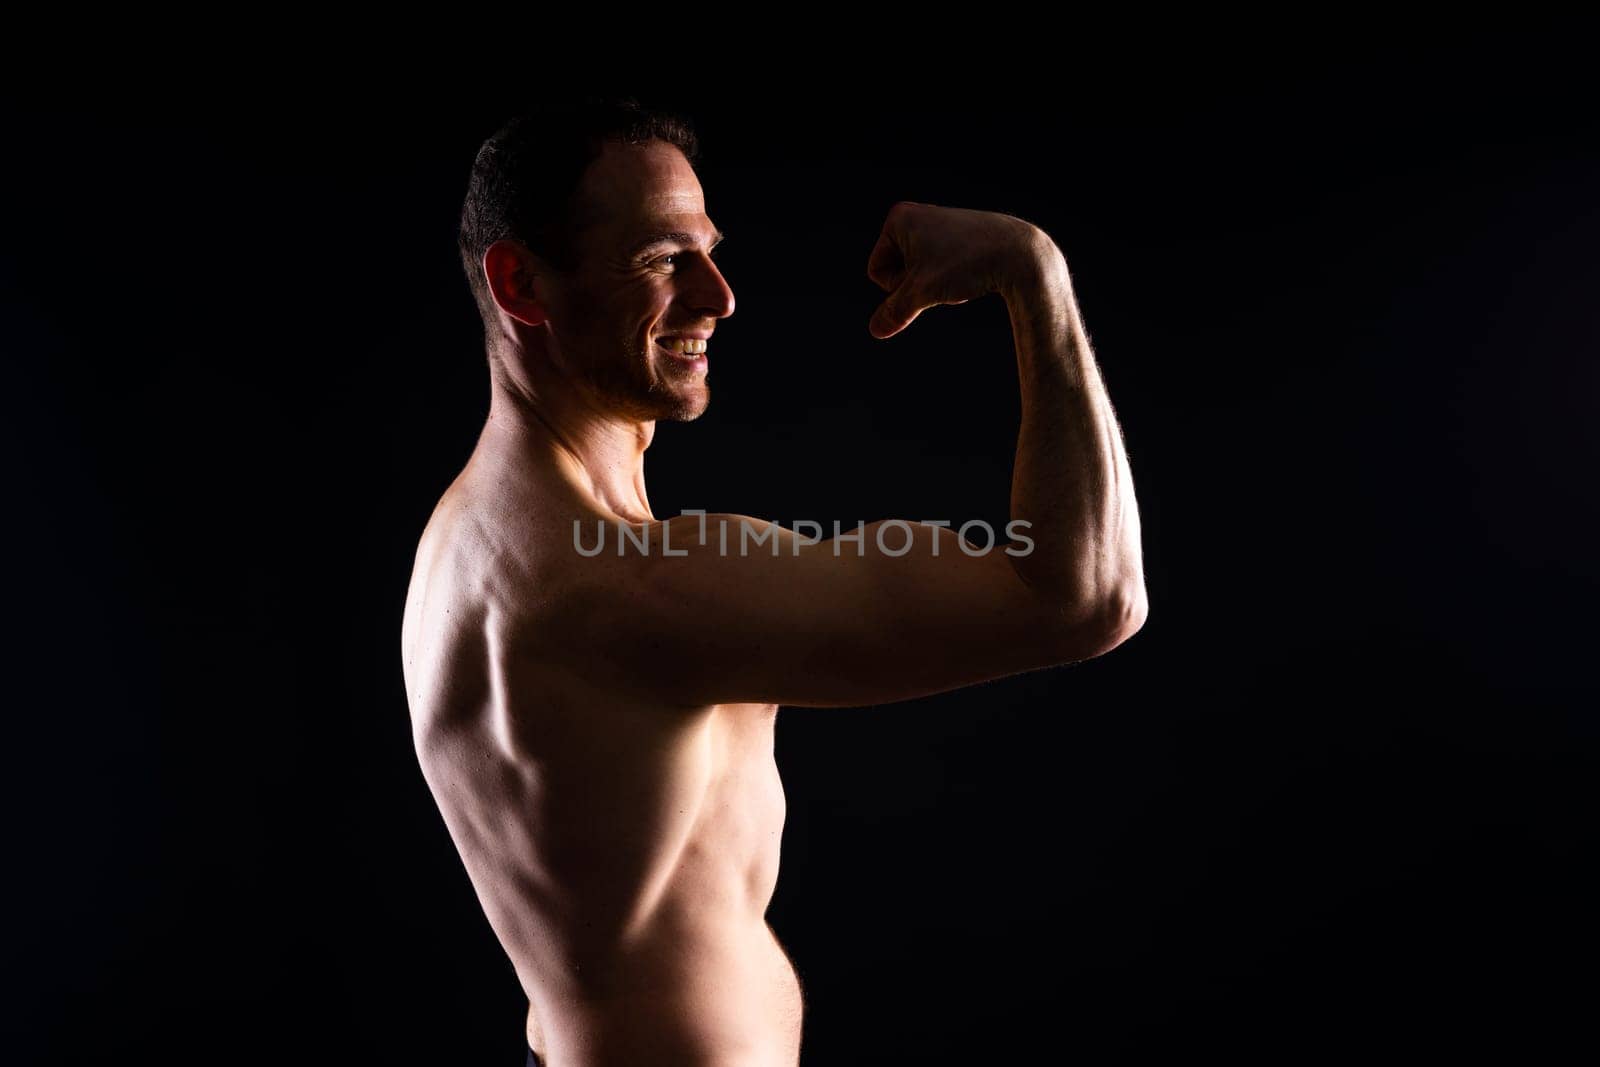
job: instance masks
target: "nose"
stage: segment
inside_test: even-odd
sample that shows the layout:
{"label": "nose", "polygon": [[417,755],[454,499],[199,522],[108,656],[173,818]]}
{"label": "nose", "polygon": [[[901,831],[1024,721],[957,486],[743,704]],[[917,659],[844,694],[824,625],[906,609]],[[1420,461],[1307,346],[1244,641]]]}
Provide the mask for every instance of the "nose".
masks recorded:
{"label": "nose", "polygon": [[712,259],[705,254],[699,257],[700,268],[694,272],[693,286],[686,295],[693,303],[697,311],[720,318],[731,316],[736,308],[734,294],[726,279]]}

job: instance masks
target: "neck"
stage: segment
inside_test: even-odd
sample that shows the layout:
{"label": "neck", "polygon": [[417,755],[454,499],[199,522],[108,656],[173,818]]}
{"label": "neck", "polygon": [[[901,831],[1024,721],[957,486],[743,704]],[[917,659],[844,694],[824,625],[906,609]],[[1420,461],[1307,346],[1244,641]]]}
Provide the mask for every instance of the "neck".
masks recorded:
{"label": "neck", "polygon": [[483,435],[535,462],[552,462],[569,482],[601,508],[627,522],[653,521],[646,492],[643,469],[644,454],[653,439],[655,424],[600,410],[587,397],[563,380],[542,381],[508,373],[498,365],[491,375],[491,405]]}

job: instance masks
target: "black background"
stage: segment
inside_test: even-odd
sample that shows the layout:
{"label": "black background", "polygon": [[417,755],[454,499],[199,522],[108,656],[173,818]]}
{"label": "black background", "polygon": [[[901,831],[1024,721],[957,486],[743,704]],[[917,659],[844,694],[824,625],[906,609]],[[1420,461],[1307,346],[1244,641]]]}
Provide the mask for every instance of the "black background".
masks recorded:
{"label": "black background", "polygon": [[[805,1063],[1156,1063],[1205,1053],[1236,1062],[1387,1062],[1592,1052],[1599,740],[1593,677],[1600,252],[1600,127],[1575,39],[1483,36],[1309,56],[1110,65],[876,98],[800,80],[629,89],[693,117],[706,147],[701,175],[739,307],[719,330],[708,414],[660,429],[646,466],[656,515],[694,508],[847,524],[888,517],[1004,520],[1019,404],[1005,308],[998,299],[928,312],[902,337],[874,342],[865,325],[881,295],[863,273],[886,208],[898,198],[1007,211],[1041,224],[1063,248],[1126,439],[1143,516],[1151,615],[1142,633],[1104,659],[884,708],[782,711],[777,753],[790,804],[772,921],[807,989]],[[489,399],[478,324],[452,240],[474,148],[514,106],[514,95],[273,97],[192,92],[147,107],[111,93],[90,107],[47,102],[9,112],[4,327],[13,596],[8,734],[10,1048],[25,1061],[520,1063],[524,1004],[414,763],[398,655],[400,614],[417,534],[474,441]]]}

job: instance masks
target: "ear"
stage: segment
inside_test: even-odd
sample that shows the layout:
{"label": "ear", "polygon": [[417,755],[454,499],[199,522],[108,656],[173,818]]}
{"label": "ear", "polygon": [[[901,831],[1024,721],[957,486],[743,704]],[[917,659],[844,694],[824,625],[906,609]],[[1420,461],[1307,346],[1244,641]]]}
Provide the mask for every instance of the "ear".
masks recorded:
{"label": "ear", "polygon": [[548,319],[548,309],[539,292],[544,288],[545,265],[521,241],[503,238],[493,243],[484,253],[483,268],[489,290],[495,303],[512,318],[531,326],[540,325]]}

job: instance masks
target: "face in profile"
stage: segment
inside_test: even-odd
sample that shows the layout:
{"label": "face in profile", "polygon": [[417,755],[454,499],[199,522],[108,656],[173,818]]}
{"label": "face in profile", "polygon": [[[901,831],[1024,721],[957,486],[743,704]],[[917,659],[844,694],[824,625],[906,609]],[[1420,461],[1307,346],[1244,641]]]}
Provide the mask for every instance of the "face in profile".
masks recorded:
{"label": "face in profile", "polygon": [[705,212],[703,192],[693,169],[678,148],[658,141],[639,146],[608,143],[583,176],[578,195],[582,224],[575,241],[577,268],[549,288],[549,321],[564,372],[604,410],[638,420],[697,418],[709,406],[709,362],[716,357],[711,336],[719,320],[734,313],[734,294],[711,256],[721,235]]}

